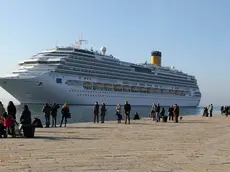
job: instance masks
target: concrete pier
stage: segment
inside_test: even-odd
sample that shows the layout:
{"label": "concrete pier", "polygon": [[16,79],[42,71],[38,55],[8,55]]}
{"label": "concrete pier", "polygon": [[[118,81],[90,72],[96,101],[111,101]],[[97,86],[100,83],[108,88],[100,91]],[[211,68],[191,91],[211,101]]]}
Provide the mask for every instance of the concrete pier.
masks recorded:
{"label": "concrete pier", "polygon": [[185,116],[180,123],[174,123],[170,122],[164,123],[156,123],[149,119],[142,119],[138,121],[131,121],[131,125],[117,124],[115,121],[107,122],[103,124],[85,123],[71,124],[64,128],[48,128],[36,129],[35,138],[31,139],[19,138],[14,138],[0,139],[0,172],[20,171],[25,172],[45,172],[52,171],[56,172],[73,171],[92,172],[96,171],[109,172],[186,172],[226,172],[230,171],[230,119],[223,116],[216,116],[209,118],[198,116]]}

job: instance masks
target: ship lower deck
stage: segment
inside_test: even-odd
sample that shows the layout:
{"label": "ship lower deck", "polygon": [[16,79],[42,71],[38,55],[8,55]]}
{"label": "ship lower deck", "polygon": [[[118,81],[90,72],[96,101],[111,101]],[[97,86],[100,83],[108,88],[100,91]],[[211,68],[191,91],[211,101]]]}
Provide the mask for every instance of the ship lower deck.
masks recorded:
{"label": "ship lower deck", "polygon": [[180,106],[186,106],[195,107],[199,105],[200,99],[199,97],[183,96],[158,94],[134,93],[106,91],[92,90],[87,90],[80,86],[71,86],[64,84],[57,84],[49,78],[43,79],[39,78],[29,79],[12,79],[0,78],[0,85],[8,92],[17,99],[20,103],[33,104],[40,104],[56,102],[60,104],[66,103],[76,105],[93,105],[96,101],[100,103],[104,102],[108,105],[113,105],[122,104],[127,100],[131,105],[140,106],[150,106],[154,103],[159,103],[163,106],[169,106],[174,104],[178,104]]}

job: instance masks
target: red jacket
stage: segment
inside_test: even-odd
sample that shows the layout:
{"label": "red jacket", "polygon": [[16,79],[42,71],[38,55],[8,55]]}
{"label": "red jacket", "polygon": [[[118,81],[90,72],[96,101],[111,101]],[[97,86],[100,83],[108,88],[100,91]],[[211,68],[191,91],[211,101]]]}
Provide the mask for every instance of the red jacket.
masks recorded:
{"label": "red jacket", "polygon": [[3,125],[6,127],[12,126],[13,124],[13,119],[12,115],[8,115],[7,118],[8,119],[3,119]]}

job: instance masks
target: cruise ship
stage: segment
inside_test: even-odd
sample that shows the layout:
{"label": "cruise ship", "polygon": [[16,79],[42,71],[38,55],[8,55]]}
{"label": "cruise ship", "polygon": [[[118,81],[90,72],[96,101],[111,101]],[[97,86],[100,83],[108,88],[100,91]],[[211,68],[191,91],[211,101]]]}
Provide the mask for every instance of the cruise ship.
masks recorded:
{"label": "cruise ship", "polygon": [[151,51],[151,63],[138,64],[126,62],[120,60],[111,55],[107,55],[105,46],[98,51],[92,49],[83,49],[81,45],[86,40],[78,40],[71,46],[56,47],[52,49],[45,50],[19,63],[18,69],[11,74],[0,78],[0,86],[13,96],[22,104],[42,104],[55,102],[59,104],[67,103],[71,105],[91,105],[97,102],[101,103],[103,102],[109,105],[123,104],[127,100],[131,105],[142,106],[150,106],[154,103],[158,103],[164,106],[168,106],[176,104],[180,106],[194,107],[198,106],[201,98],[201,94],[195,77],[182,72],[172,67],[162,67],[161,60],[162,55],[160,51]]}

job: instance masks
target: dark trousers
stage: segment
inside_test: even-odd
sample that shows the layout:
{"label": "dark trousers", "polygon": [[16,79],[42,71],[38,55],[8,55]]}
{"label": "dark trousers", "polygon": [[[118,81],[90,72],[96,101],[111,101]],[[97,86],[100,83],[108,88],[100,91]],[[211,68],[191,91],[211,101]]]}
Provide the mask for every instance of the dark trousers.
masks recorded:
{"label": "dark trousers", "polygon": [[101,115],[101,123],[104,123],[105,115]]}
{"label": "dark trousers", "polygon": [[121,124],[122,117],[120,113],[117,113],[118,120],[117,118],[119,124],[120,122]]}
{"label": "dark trousers", "polygon": [[97,123],[99,123],[99,117],[98,113],[94,113],[94,124],[97,120]]}
{"label": "dark trousers", "polygon": [[178,121],[179,115],[174,114],[175,122],[178,123]]}
{"label": "dark trousers", "polygon": [[130,112],[125,112],[125,124],[127,124],[127,119],[129,124],[130,124]]}
{"label": "dark trousers", "polygon": [[65,120],[65,128],[67,123],[67,119],[66,115],[62,115],[62,117],[60,126],[61,128],[64,118]]}
{"label": "dark trousers", "polygon": [[46,127],[49,127],[50,125],[50,115],[45,115],[46,125]]}
{"label": "dark trousers", "polygon": [[15,128],[14,123],[10,128],[12,136],[15,136]]}
{"label": "dark trousers", "polygon": [[173,121],[174,120],[174,116],[171,114],[169,114],[169,121],[172,120]]}
{"label": "dark trousers", "polygon": [[212,117],[212,111],[210,111],[210,117]]}
{"label": "dark trousers", "polygon": [[0,136],[1,138],[4,134],[5,127],[4,126],[1,122],[0,125]]}
{"label": "dark trousers", "polygon": [[52,116],[52,127],[56,127],[56,117],[58,116]]}

